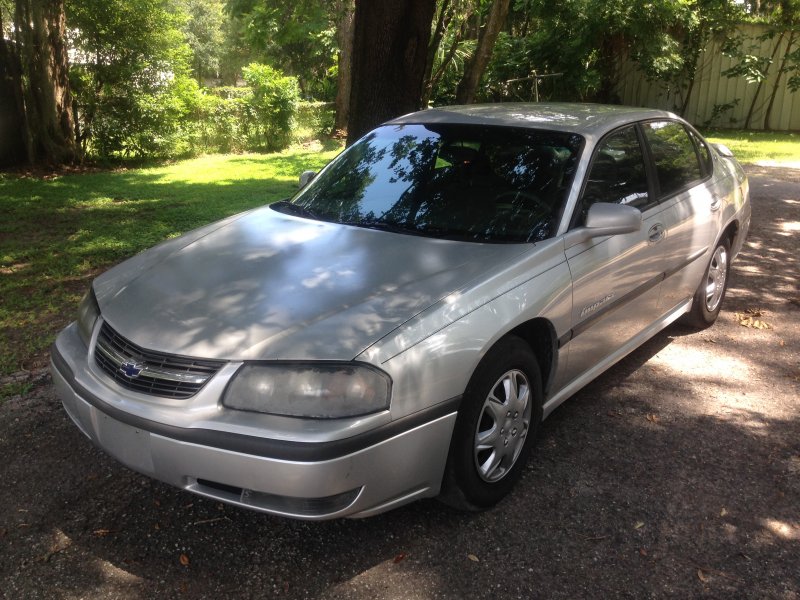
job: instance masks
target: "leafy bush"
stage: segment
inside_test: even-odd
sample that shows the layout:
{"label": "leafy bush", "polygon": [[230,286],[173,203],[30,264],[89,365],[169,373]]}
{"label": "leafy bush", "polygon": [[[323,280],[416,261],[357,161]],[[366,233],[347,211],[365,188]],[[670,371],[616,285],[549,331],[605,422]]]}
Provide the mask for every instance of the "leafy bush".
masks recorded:
{"label": "leafy bush", "polygon": [[198,110],[200,94],[196,81],[186,76],[177,76],[170,78],[165,77],[162,83],[149,89],[138,89],[133,86],[108,86],[108,93],[98,98],[92,105],[91,121],[84,114],[79,122],[83,127],[85,138],[85,151],[100,158],[123,157],[169,157],[191,154],[195,145],[193,119]]}
{"label": "leafy bush", "polygon": [[324,137],[329,136],[334,128],[335,118],[335,104],[332,102],[300,102],[298,105],[295,127],[293,129],[293,136],[298,141],[307,141]]}
{"label": "leafy bush", "polygon": [[195,148],[197,152],[219,152],[223,153],[242,152],[249,149],[245,119],[247,100],[251,93],[250,88],[220,87],[204,91],[200,97],[199,109],[196,118],[196,122],[199,134]]}
{"label": "leafy bush", "polygon": [[250,87],[250,94],[246,99],[246,113],[248,141],[252,149],[263,149],[269,151],[276,151],[287,147],[291,140],[291,133],[296,114],[299,97],[299,88],[296,78],[287,76],[270,66],[256,63],[252,63],[243,69],[243,77]]}

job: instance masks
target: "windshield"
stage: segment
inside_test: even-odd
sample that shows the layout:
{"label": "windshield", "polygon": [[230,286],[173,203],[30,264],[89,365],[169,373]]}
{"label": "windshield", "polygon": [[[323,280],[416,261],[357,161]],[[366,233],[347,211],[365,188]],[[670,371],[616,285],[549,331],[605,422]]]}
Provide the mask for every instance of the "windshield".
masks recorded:
{"label": "windshield", "polygon": [[273,205],[277,210],[325,221],[419,235],[483,242],[526,242],[542,240],[552,236],[570,187],[583,141],[581,136],[568,133],[500,127],[441,124],[413,125],[379,127],[342,153],[290,201]]}

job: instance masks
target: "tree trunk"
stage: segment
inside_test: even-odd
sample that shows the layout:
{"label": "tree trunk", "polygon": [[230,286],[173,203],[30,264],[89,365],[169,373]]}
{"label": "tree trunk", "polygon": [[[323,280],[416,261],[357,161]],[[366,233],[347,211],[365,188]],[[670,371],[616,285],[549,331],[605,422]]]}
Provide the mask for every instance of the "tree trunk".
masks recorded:
{"label": "tree trunk", "polygon": [[786,69],[786,65],[791,51],[795,36],[795,31],[791,30],[787,42],[787,46],[782,59],[781,64],[776,77],[765,114],[763,127],[766,131],[770,129],[770,122],[773,105],[778,91],[783,74]]}
{"label": "tree trunk", "polygon": [[335,117],[334,131],[343,131],[347,129],[349,114],[352,74],[353,41],[354,37],[354,0],[338,0],[336,6],[337,24],[336,22],[337,39],[339,50],[337,60],[338,67],[337,82],[337,91],[335,103],[336,112]]}
{"label": "tree trunk", "polygon": [[460,43],[465,34],[469,24],[469,19],[472,15],[468,15],[462,22],[458,32],[454,35],[449,48],[445,54],[439,66],[431,76],[429,82],[427,82],[423,91],[422,102],[423,107],[427,105],[434,90],[444,75],[449,65],[453,60],[457,52]]}
{"label": "tree trunk", "polygon": [[435,0],[356,0],[352,77],[347,141],[349,145],[377,125],[391,118],[419,109]]}
{"label": "tree trunk", "polygon": [[[16,165],[25,162],[27,157],[26,150],[24,121],[21,117],[24,113],[24,105],[20,67],[16,49],[12,41],[0,38],[0,130],[2,134],[0,138],[0,167]],[[5,25],[2,19],[2,10],[0,10],[0,31],[5,31]]]}
{"label": "tree trunk", "polygon": [[701,58],[704,57],[703,49],[707,46],[709,36],[705,25],[701,23],[696,34],[692,36],[690,43],[693,44],[691,52],[691,66],[687,69],[688,85],[681,107],[680,116],[685,117],[696,80],[697,73],[700,68]]}
{"label": "tree trunk", "polygon": [[16,44],[24,76],[24,114],[27,132],[27,159],[31,163],[61,164],[71,162],[77,158],[71,97],[68,75],[69,70],[67,49],[65,41],[65,23],[64,0],[16,0],[15,9]]}
{"label": "tree trunk", "polygon": [[427,53],[425,71],[423,79],[423,94],[421,102],[422,106],[427,106],[432,89],[431,82],[433,67],[437,53],[444,35],[448,27],[453,15],[453,10],[451,0],[442,0],[433,34],[429,44]]}
{"label": "tree trunk", "polygon": [[619,98],[616,92],[616,85],[619,79],[620,62],[618,57],[624,55],[626,43],[623,34],[604,34],[598,45],[598,56],[597,67],[601,74],[600,85],[591,100],[602,103],[619,104]]}
{"label": "tree trunk", "polygon": [[456,95],[456,102],[462,104],[473,103],[480,80],[489,62],[495,43],[508,15],[510,7],[510,0],[494,0],[487,22],[480,33],[474,54],[466,64],[464,75],[457,88]]}
{"label": "tree trunk", "polygon": [[754,112],[757,101],[764,83],[768,76],[771,64],[773,63],[778,50],[784,36],[785,32],[781,32],[781,33],[771,55],[769,64],[768,63],[764,72],[764,76],[758,83],[755,94],[751,102],[744,125],[744,130],[748,129]]}

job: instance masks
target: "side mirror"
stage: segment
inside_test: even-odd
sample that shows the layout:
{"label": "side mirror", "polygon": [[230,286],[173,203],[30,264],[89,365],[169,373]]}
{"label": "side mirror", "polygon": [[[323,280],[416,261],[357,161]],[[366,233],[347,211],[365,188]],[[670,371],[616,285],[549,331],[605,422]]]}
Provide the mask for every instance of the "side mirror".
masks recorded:
{"label": "side mirror", "polygon": [[734,158],[734,154],[726,145],[719,143],[712,143],[712,145],[719,155],[728,158]]}
{"label": "side mirror", "polygon": [[642,212],[636,208],[626,205],[607,203],[595,203],[590,208],[587,215],[585,226],[572,230],[565,235],[565,245],[570,247],[596,237],[629,233],[637,231],[641,228],[642,220]]}
{"label": "side mirror", "polygon": [[300,188],[305,187],[316,175],[316,171],[306,170],[301,173],[299,177],[299,184]]}

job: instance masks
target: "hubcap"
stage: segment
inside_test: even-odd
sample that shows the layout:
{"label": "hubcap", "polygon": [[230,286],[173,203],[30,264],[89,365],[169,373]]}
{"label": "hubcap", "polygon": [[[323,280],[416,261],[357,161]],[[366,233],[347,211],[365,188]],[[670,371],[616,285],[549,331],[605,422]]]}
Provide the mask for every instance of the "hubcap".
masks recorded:
{"label": "hubcap", "polygon": [[724,292],[727,273],[727,268],[728,258],[726,249],[720,245],[715,251],[708,269],[706,280],[705,295],[705,302],[707,311],[714,312],[719,306]]}
{"label": "hubcap", "polygon": [[522,371],[514,369],[507,372],[497,380],[484,402],[477,426],[474,439],[474,459],[478,474],[485,482],[496,482],[503,478],[512,468],[523,448],[528,431],[531,413],[530,390],[528,379]]}

